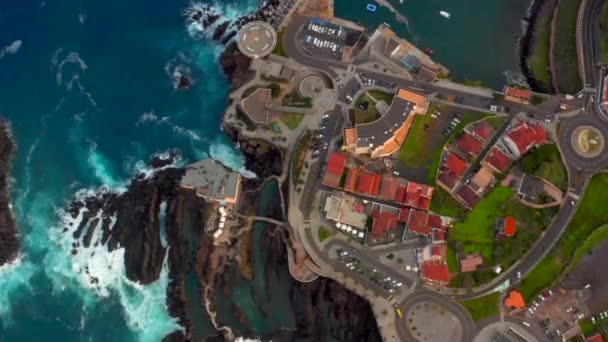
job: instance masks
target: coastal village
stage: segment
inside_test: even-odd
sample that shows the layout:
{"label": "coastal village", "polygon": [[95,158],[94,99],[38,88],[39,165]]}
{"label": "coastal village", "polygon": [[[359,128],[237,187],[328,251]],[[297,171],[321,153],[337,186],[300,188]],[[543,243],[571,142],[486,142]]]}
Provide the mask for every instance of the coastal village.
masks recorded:
{"label": "coastal village", "polygon": [[[235,38],[240,53],[250,58],[248,78],[232,91],[223,125],[238,132],[239,140],[257,141],[283,151],[282,173],[275,177],[288,188],[279,200],[285,216],[285,223],[238,211],[244,183],[242,175],[211,159],[188,165],[180,184],[216,207],[210,230],[216,244],[229,243],[228,231],[259,220],[278,225],[287,231],[290,274],[297,280],[308,283],[320,276],[334,279],[371,302],[383,340],[456,341],[554,341],[588,337],[579,323],[589,318],[597,320],[589,299],[590,283],[573,288],[547,286],[531,291],[519,285],[536,264],[530,255],[544,256],[556,241],[544,241],[568,226],[589,180],[576,163],[590,157],[594,145],[603,144],[604,124],[591,120],[564,139],[560,120],[577,117],[574,109],[584,107],[581,96],[549,96],[512,84],[498,90],[452,82],[448,68],[433,60],[432,51],[420,49],[383,24],[370,33],[358,24],[333,17],[332,2],[294,2],[266,12],[273,18],[270,22],[253,21],[243,26]],[[477,332],[472,326],[485,311],[502,318]],[[439,312],[448,318],[433,321]]]}

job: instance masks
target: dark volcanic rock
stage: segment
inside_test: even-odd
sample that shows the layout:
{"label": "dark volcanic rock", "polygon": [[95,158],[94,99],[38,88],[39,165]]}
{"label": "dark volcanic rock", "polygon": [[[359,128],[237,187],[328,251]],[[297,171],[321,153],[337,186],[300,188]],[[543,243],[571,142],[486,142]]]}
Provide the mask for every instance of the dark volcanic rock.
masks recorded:
{"label": "dark volcanic rock", "polygon": [[249,70],[251,59],[240,52],[236,43],[237,42],[231,42],[222,53],[220,57],[220,61],[224,73],[230,80],[233,89],[238,88],[248,82],[254,76],[253,72]]}
{"label": "dark volcanic rock", "polygon": [[255,173],[258,177],[258,182],[272,176],[276,176],[281,175],[283,159],[282,152],[274,145],[262,140],[253,139],[249,139],[241,135],[238,130],[231,126],[223,125],[224,132],[234,141],[238,144],[240,150],[243,154],[245,158],[245,168]]}
{"label": "dark volcanic rock", "polygon": [[0,119],[0,266],[15,259],[17,257],[20,247],[20,242],[17,229],[12,215],[9,194],[9,182],[12,157],[15,149],[15,145],[9,132],[8,124],[4,119]]}

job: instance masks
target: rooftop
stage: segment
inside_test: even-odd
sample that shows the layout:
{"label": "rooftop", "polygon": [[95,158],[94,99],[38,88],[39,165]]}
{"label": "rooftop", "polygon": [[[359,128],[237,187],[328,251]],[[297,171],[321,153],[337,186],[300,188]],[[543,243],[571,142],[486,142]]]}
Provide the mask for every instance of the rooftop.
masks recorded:
{"label": "rooftop", "polygon": [[496,171],[500,173],[504,173],[510,165],[512,161],[507,155],[498,148],[495,145],[484,159],[484,162],[488,164],[492,168]]}
{"label": "rooftop", "polygon": [[380,184],[383,177],[379,174],[370,172],[364,169],[362,169],[359,174],[358,182],[357,183],[356,192],[360,194],[365,195],[372,197],[377,197],[379,192]]}
{"label": "rooftop", "polygon": [[526,307],[524,299],[521,293],[515,290],[511,290],[510,294],[509,292],[509,297],[506,298],[504,302],[505,306],[517,309],[519,309]]}
{"label": "rooftop", "polygon": [[421,273],[421,277],[428,281],[435,282],[443,284],[447,284],[450,280],[449,270],[447,265],[442,261],[427,261],[420,264]]}
{"label": "rooftop", "polygon": [[506,217],[505,219],[504,228],[504,232],[505,236],[510,237],[514,236],[516,231],[516,222],[515,218],[511,217]]}
{"label": "rooftop", "polygon": [[464,133],[458,140],[455,145],[457,149],[465,155],[470,155],[477,156],[482,149],[482,142],[477,139],[472,135],[468,133]]}
{"label": "rooftop", "polygon": [[346,155],[336,152],[332,152],[329,157],[327,164],[327,168],[323,182],[323,184],[333,187],[339,187],[341,177],[346,165],[347,157]]}
{"label": "rooftop", "polygon": [[494,129],[486,120],[482,120],[472,124],[470,131],[483,142],[487,141],[495,134],[495,130]]}
{"label": "rooftop", "polygon": [[483,257],[480,255],[476,254],[474,255],[467,255],[463,257],[461,257],[459,261],[461,272],[472,272],[476,270],[478,265],[479,267],[483,262]]}
{"label": "rooftop", "polygon": [[458,179],[463,176],[466,171],[468,166],[466,162],[460,157],[452,152],[448,152],[445,158],[443,165],[444,168],[449,170],[454,177]]}
{"label": "rooftop", "polygon": [[463,186],[456,194],[469,208],[473,208],[480,200],[480,197],[468,186]]}
{"label": "rooftop", "polygon": [[397,223],[398,217],[397,213],[376,209],[372,214],[373,220],[372,229],[371,233],[375,235],[380,235],[385,233],[389,230],[393,230],[397,229]]}
{"label": "rooftop", "polygon": [[601,334],[599,333],[596,334],[591,336],[585,339],[585,342],[604,342],[605,340]]}
{"label": "rooftop", "polygon": [[268,124],[269,117],[269,113],[268,106],[270,105],[271,97],[271,93],[270,89],[264,88],[258,88],[252,93],[241,101],[241,107],[243,111],[254,123],[264,125]]}
{"label": "rooftop", "polygon": [[186,172],[180,181],[180,185],[185,188],[196,189],[197,195],[206,198],[221,201],[236,202],[238,195],[239,187],[241,178],[239,173],[230,170],[217,161],[210,159],[206,159],[186,166]]}
{"label": "rooftop", "polygon": [[367,215],[361,210],[361,207],[354,197],[345,195],[346,196],[334,196],[336,195],[327,197],[324,209],[327,218],[334,221],[363,229],[365,226],[367,219]]}
{"label": "rooftop", "polygon": [[419,210],[411,210],[410,212],[409,219],[407,223],[407,227],[408,231],[419,234],[427,236],[431,233],[431,229],[428,225],[429,216],[426,212]]}
{"label": "rooftop", "polygon": [[505,96],[509,96],[518,98],[524,100],[528,102],[532,100],[532,93],[528,90],[524,90],[512,87],[506,87],[505,90]]}
{"label": "rooftop", "polygon": [[524,154],[533,147],[547,142],[548,136],[546,131],[540,123],[535,124],[522,121],[519,121],[517,125],[508,133],[505,142],[512,142],[517,149],[516,154]]}

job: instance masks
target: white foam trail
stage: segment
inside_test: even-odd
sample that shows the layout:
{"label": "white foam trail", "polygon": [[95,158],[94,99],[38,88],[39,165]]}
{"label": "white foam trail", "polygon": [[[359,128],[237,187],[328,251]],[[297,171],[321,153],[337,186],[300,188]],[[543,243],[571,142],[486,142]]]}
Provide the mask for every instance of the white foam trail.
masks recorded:
{"label": "white foam trail", "polygon": [[237,337],[235,340],[235,342],[262,342],[262,340],[260,339],[254,339],[243,337]]}
{"label": "white foam trail", "polygon": [[254,173],[250,171],[245,168],[245,163],[243,155],[239,153],[236,149],[229,146],[224,143],[215,143],[210,146],[209,150],[209,154],[211,158],[217,160],[226,166],[238,172],[243,176],[247,178],[254,178],[258,177]]}
{"label": "white foam trail", "polygon": [[13,55],[17,53],[21,47],[22,45],[22,41],[20,40],[15,40],[10,44],[0,49],[0,59],[1,59],[7,55]]}
{"label": "white foam trail", "polygon": [[[118,295],[119,300],[124,310],[126,320],[130,329],[138,334],[141,341],[157,341],[167,334],[177,329],[181,329],[174,318],[168,315],[166,305],[166,294],[165,290],[168,284],[168,270],[167,257],[165,256],[160,276],[158,280],[146,286],[130,281],[126,276],[124,260],[125,248],[119,248],[109,253],[106,246],[101,244],[101,221],[93,234],[91,245],[87,249],[83,246],[78,247],[76,255],[70,255],[74,249],[72,235],[82,218],[84,208],[75,219],[62,210],[57,211],[61,218],[61,226],[48,229],[49,239],[58,246],[50,250],[45,257],[45,269],[54,286],[54,291],[62,291],[69,286],[76,290],[80,287],[89,291],[77,291],[84,299],[86,306],[94,306],[98,301],[97,297],[106,298],[114,294]],[[82,198],[93,193],[93,190],[82,190],[77,194]],[[113,216],[110,228],[114,225],[117,217]],[[63,228],[67,228],[68,232],[62,232]],[[102,213],[98,213],[97,218],[101,217]]]}
{"label": "white foam trail", "polygon": [[81,13],[81,14],[78,15],[78,19],[80,24],[84,24],[86,20],[86,15]]}
{"label": "white foam trail", "polygon": [[21,289],[24,287],[31,289],[30,280],[37,270],[37,266],[24,259],[26,259],[23,255],[19,255],[15,260],[0,267],[0,316],[3,320],[5,325],[12,323],[10,315],[11,311],[11,298],[16,291]]}
{"label": "white foam trail", "polygon": [[158,125],[164,124],[170,127],[172,131],[188,138],[195,141],[203,141],[202,137],[193,130],[185,128],[176,124],[172,123],[171,117],[167,116],[160,117],[152,110],[141,114],[136,123],[136,126],[138,126],[150,123],[154,123]]}
{"label": "white foam trail", "polygon": [[121,189],[121,191],[125,191],[125,186],[124,182],[118,181],[112,174],[110,167],[110,163],[101,153],[97,151],[97,144],[93,141],[89,139],[89,147],[87,161],[89,167],[93,170],[94,174],[101,183],[108,187],[112,188]]}

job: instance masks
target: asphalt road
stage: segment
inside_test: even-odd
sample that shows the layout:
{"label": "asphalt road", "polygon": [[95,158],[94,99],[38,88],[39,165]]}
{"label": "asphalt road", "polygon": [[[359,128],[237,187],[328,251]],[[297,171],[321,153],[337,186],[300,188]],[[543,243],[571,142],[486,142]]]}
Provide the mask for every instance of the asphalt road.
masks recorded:
{"label": "asphalt road", "polygon": [[[399,304],[405,315],[411,306],[421,302],[430,302],[441,306],[448,310],[459,320],[462,330],[462,334],[459,341],[462,342],[471,342],[476,334],[476,329],[475,324],[472,319],[467,310],[459,304],[453,301],[449,298],[432,291],[419,289],[413,294],[409,296]],[[407,327],[405,322],[396,315],[396,328],[401,341],[415,341],[417,340],[411,333]],[[439,322],[429,323],[430,324],[436,324]]]}

